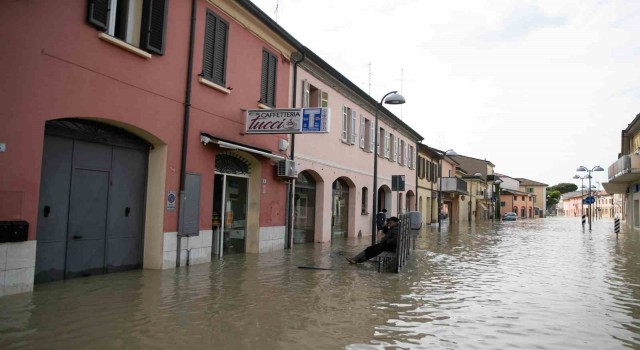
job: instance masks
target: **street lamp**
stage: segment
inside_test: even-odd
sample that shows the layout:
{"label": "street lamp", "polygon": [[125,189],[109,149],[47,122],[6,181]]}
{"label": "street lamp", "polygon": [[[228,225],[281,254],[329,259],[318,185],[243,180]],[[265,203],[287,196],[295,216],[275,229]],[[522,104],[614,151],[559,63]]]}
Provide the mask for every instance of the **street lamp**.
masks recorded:
{"label": "street lamp", "polygon": [[500,185],[503,181],[499,178],[494,181],[495,190],[494,194],[495,198],[494,207],[495,212],[494,213],[494,221],[496,217],[500,218],[500,203],[501,205],[500,198]]}
{"label": "street lamp", "polygon": [[583,190],[585,187],[583,181],[584,179],[589,178],[589,180],[591,176],[588,174],[582,177],[576,174],[577,175],[574,175],[573,179],[581,179],[581,208],[580,213],[582,218],[583,214],[583,210],[584,202],[583,204],[584,196],[584,190]]}
{"label": "street lamp", "polygon": [[[584,166],[580,166],[575,170],[579,172],[584,172],[584,171],[588,172],[589,186],[589,198],[591,198],[591,172],[598,171],[604,171],[603,167],[597,166],[593,167],[592,169],[588,169],[588,168]],[[589,230],[591,230],[591,216],[592,212],[591,207],[591,202],[588,203],[589,209]]]}
{"label": "street lamp", "polygon": [[374,148],[375,148],[373,156],[374,160],[373,171],[373,203],[372,210],[373,208],[372,223],[372,245],[376,244],[377,227],[376,226],[376,213],[378,212],[377,205],[377,163],[379,148],[378,141],[378,135],[379,131],[378,126],[378,109],[384,103],[395,105],[404,104],[406,99],[395,90],[384,95],[379,103],[376,103],[375,110],[374,143]]}
{"label": "street lamp", "polygon": [[441,232],[442,210],[442,160],[443,160],[445,156],[455,156],[459,155],[452,149],[450,149],[442,153],[439,159],[439,180],[438,203],[438,232]]}

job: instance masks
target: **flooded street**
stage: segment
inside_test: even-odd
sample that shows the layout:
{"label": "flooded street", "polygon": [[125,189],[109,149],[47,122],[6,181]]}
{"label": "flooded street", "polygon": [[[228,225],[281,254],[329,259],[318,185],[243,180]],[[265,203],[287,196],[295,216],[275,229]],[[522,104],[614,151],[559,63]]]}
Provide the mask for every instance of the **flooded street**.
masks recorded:
{"label": "flooded street", "polygon": [[[434,226],[424,229],[405,269],[399,274],[377,272],[375,264],[349,265],[344,259],[368,245],[369,237],[330,244],[295,245],[295,250],[257,255],[230,255],[207,264],[166,271],[142,270],[36,285],[34,293],[0,298],[0,349],[57,348],[128,349],[133,348],[286,349],[589,349],[640,348],[640,267],[636,253],[640,250],[640,235],[622,233],[616,241],[612,220],[593,221],[593,230],[583,232],[579,218],[548,218],[504,223],[444,227],[440,234]],[[302,269],[297,266],[324,267],[332,270]]]}

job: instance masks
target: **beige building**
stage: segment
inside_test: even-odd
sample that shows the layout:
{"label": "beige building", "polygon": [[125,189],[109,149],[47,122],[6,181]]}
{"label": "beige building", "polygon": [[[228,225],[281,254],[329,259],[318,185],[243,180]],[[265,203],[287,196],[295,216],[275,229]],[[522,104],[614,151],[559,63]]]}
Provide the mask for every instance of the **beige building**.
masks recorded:
{"label": "beige building", "polygon": [[529,194],[533,195],[533,217],[545,217],[546,211],[546,189],[549,185],[542,183],[538,182],[524,178],[516,178],[520,182],[519,191]]}
{"label": "beige building", "polygon": [[417,176],[418,186],[418,197],[417,201],[418,205],[417,209],[421,214],[423,224],[432,224],[437,223],[438,203],[438,186],[439,170],[441,156],[435,149],[423,144],[418,144],[417,168],[418,172]]}

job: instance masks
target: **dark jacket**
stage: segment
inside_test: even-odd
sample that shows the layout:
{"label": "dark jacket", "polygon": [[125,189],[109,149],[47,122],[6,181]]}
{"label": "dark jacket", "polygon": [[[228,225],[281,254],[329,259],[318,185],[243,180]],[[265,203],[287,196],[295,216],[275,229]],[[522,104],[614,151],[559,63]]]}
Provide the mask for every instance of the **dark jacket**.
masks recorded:
{"label": "dark jacket", "polygon": [[385,230],[385,234],[383,238],[381,239],[381,243],[385,243],[391,245],[396,245],[399,231],[399,227],[398,226],[394,226]]}
{"label": "dark jacket", "polygon": [[386,217],[386,213],[382,212],[380,212],[376,214],[376,223],[377,229],[382,229],[385,225]]}

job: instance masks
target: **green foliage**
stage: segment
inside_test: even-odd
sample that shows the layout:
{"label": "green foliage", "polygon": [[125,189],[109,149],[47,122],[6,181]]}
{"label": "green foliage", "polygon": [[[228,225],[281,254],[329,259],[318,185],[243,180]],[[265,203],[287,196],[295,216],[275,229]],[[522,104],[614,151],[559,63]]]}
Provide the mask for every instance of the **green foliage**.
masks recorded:
{"label": "green foliage", "polygon": [[578,189],[578,186],[572,183],[562,183],[549,187],[547,187],[547,194],[552,191],[557,191],[561,194],[562,194],[575,191]]}
{"label": "green foliage", "polygon": [[549,209],[558,204],[562,193],[560,191],[556,190],[549,190],[549,187],[547,190],[547,198],[546,204],[548,209]]}

